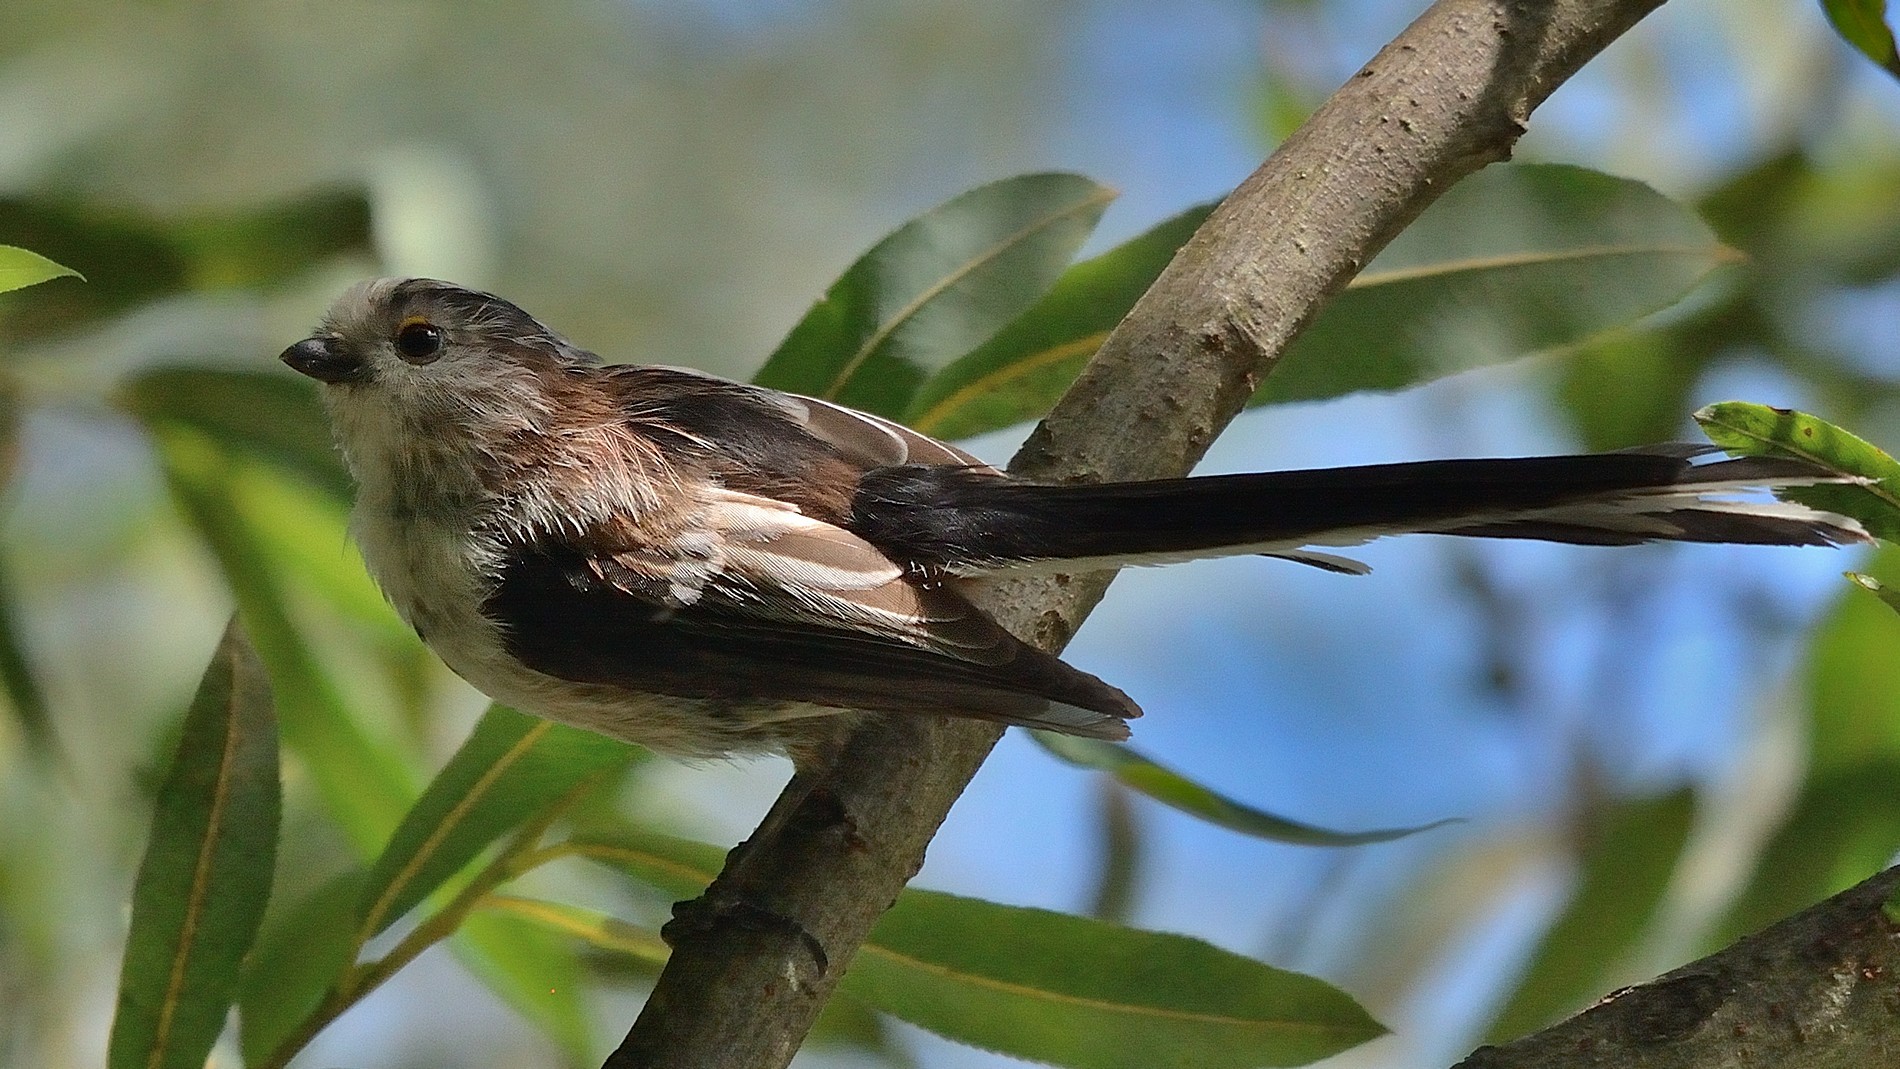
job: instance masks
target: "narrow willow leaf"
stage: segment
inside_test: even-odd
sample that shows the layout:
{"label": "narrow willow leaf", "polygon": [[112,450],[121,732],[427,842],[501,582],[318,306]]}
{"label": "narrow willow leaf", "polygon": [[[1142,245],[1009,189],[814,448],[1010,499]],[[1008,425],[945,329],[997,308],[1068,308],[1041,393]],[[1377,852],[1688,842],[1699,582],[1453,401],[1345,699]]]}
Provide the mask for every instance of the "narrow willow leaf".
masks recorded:
{"label": "narrow willow leaf", "polygon": [[179,747],[156,800],[148,846],[133,895],[132,916],[108,1056],[111,1069],[199,1069],[222,1030],[237,987],[241,962],[252,944],[268,900],[276,852],[280,803],[277,731],[268,676],[235,622],[228,628],[186,716]]}
{"label": "narrow willow leaf", "polygon": [[239,1045],[246,1065],[262,1062],[319,1006],[328,990],[338,983],[354,962],[354,908],[367,877],[367,869],[357,867],[334,876],[286,908],[271,911],[247,961],[238,993]]}
{"label": "narrow willow leaf", "polygon": [[1314,846],[1355,846],[1394,840],[1455,822],[1449,819],[1412,827],[1350,832],[1332,831],[1280,817],[1247,805],[1193,781],[1157,763],[1125,745],[1034,730],[1030,734],[1046,750],[1068,763],[1105,772],[1134,790],[1171,807],[1221,827],[1271,841]]}
{"label": "narrow willow leaf", "polygon": [[1373,261],[1296,342],[1253,398],[1255,404],[1328,398],[1363,390],[1396,390],[1469,369],[1574,344],[1677,303],[1714,269],[1737,258],[1691,210],[1640,183],[1568,166],[1511,165],[1488,167],[1450,189]]}
{"label": "narrow willow leaf", "polygon": [[1896,55],[1896,42],[1892,31],[1885,20],[1887,6],[1885,0],[1820,0],[1830,22],[1841,37],[1865,56],[1890,74],[1900,77],[1900,55]]}
{"label": "narrow willow leaf", "polygon": [[1648,928],[1673,877],[1689,837],[1696,809],[1695,792],[1686,787],[1666,795],[1617,803],[1583,847],[1578,881],[1569,903],[1542,938],[1525,973],[1491,1027],[1487,1042],[1503,1042],[1530,1032],[1576,1010],[1615,985],[1611,971]]}
{"label": "narrow willow leaf", "polygon": [[1817,486],[1782,491],[1782,496],[1821,509],[1857,518],[1873,534],[1888,541],[1900,541],[1900,464],[1885,452],[1853,434],[1806,413],[1744,402],[1723,402],[1704,407],[1693,416],[1708,437],[1728,452],[1747,455],[1782,455],[1802,458],[1840,474],[1870,481],[1865,485]]}
{"label": "narrow willow leaf", "polygon": [[147,423],[160,420],[194,428],[215,440],[230,453],[256,456],[279,464],[345,504],[352,499],[351,482],[337,451],[317,394],[308,382],[281,375],[202,367],[160,367],[136,374],[117,391],[118,406]]}
{"label": "narrow willow leaf", "polygon": [[[1839,771],[1860,767],[1871,761],[1900,760],[1900,618],[1886,606],[1862,595],[1840,597],[1826,617],[1811,632],[1804,680],[1808,710],[1808,775],[1817,780]],[[1877,576],[1900,576],[1900,546],[1886,544],[1869,563],[1867,571]]]}
{"label": "narrow willow leaf", "polygon": [[1136,899],[1136,887],[1145,850],[1143,830],[1129,789],[1112,777],[1099,777],[1097,781],[1098,840],[1100,844],[1100,860],[1088,912],[1095,919],[1124,924],[1133,913]]}
{"label": "narrow willow leaf", "polygon": [[890,417],[901,415],[924,378],[985,340],[1033,303],[1053,285],[1100,217],[1113,192],[1075,174],[1035,174],[999,181],[958,196],[901,227],[854,263],[794,328],[756,376],[759,384],[837,401]]}
{"label": "narrow willow leaf", "polygon": [[659,934],[626,922],[606,913],[577,906],[538,899],[505,895],[488,895],[481,900],[478,909],[513,916],[576,939],[598,950],[627,957],[656,968],[665,964],[671,951]]}
{"label": "narrow willow leaf", "polygon": [[588,1063],[592,1052],[592,1024],[585,997],[587,973],[566,937],[506,911],[475,912],[463,919],[451,946],[458,960],[492,991],[556,1044],[573,1064]]}
{"label": "narrow willow leaf", "polygon": [[1844,573],[1845,577],[1862,588],[1872,593],[1896,612],[1900,612],[1900,591],[1886,585],[1872,576],[1855,572]]}
{"label": "narrow willow leaf", "polygon": [[929,435],[961,439],[1045,415],[1105,339],[1214,208],[1209,204],[1192,208],[1112,250],[1068,268],[1046,296],[973,351],[951,363],[922,386],[903,417],[904,423]]}
{"label": "narrow willow leaf", "polygon": [[[1319,980],[1279,970],[1188,937],[1134,930],[1099,921],[907,888],[861,949],[840,988],[870,1006],[959,1041],[1022,1058],[1087,1069],[1181,1065],[1225,1067],[1305,1064],[1376,1037],[1384,1030],[1347,996]],[[630,829],[609,838],[568,844],[572,852],[620,870],[675,897],[698,894],[720,869],[721,851],[703,844]]]}
{"label": "narrow willow leaf", "polygon": [[244,483],[245,461],[222,451],[215,442],[190,427],[156,419],[147,422],[174,499],[216,557],[275,684],[286,744],[306,763],[328,808],[357,849],[369,857],[385,843],[414,796],[409,771],[399,750],[372,735],[342,700],[339,687],[318,662],[292,619],[278,577],[269,566],[261,542],[233,491]]}
{"label": "narrow willow leaf", "polygon": [[424,791],[374,864],[358,908],[359,941],[367,941],[435,891],[495,841],[601,774],[624,767],[639,751],[603,736],[492,705],[463,745]]}
{"label": "narrow willow leaf", "polygon": [[964,1043],[1026,1059],[1085,1069],[1144,1069],[1159,1065],[1222,1067],[1302,1065],[1378,1037],[1385,1031],[1348,996],[1320,980],[1271,967],[1189,937],[1130,929],[1090,919],[910,889],[883,919],[846,974],[842,987],[887,1013]]}
{"label": "narrow willow leaf", "polygon": [[7,245],[0,245],[0,293],[16,290],[61,277],[79,277],[79,273],[29,250]]}

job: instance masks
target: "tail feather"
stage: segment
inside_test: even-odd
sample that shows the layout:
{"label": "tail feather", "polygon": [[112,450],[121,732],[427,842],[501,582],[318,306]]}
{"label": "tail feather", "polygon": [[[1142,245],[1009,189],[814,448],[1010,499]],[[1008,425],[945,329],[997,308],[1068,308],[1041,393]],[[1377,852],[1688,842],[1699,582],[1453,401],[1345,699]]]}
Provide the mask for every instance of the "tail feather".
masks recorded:
{"label": "tail feather", "polygon": [[873,470],[861,482],[851,519],[854,531],[886,550],[954,572],[971,573],[1004,566],[1057,561],[1073,566],[1157,563],[1219,555],[1263,553],[1351,571],[1350,562],[1327,554],[1298,552],[1306,546],[1345,547],[1393,533],[1435,533],[1621,546],[1655,540],[1790,545],[1831,545],[1870,540],[1857,520],[1790,502],[1737,500],[1724,494],[1854,481],[1798,459],[1754,457],[1694,463],[1709,447],[1671,444],[1641,450],[1574,456],[1439,461],[1092,485],[1039,485],[1004,478],[977,468],[906,466]]}

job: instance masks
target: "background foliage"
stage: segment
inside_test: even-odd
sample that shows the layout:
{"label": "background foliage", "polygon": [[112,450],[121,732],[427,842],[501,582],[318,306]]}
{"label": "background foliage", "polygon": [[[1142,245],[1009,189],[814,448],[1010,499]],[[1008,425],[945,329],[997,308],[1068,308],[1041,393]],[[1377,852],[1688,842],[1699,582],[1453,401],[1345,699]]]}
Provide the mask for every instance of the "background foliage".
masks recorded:
{"label": "background foliage", "polygon": [[[290,10],[271,5],[9,5],[0,60],[0,237],[84,273],[0,298],[8,507],[0,564],[0,992],[0,1062],[90,1065],[179,1040],[111,1007],[120,974],[202,978],[237,1001],[240,1029],[219,1039],[221,1018],[184,1023],[227,1064],[262,1064],[368,993],[315,1042],[308,1064],[587,1064],[628,1019],[659,953],[652,927],[744,829],[786,774],[777,762],[687,770],[483,705],[430,660],[380,603],[343,538],[347,488],[307,391],[270,360],[346,282],[371,273],[429,273],[500,290],[592,349],[823,391],[958,436],[1032,418],[1213,198],[1405,18],[1397,4],[1204,3],[1158,13],[1111,4],[509,5]],[[808,1058],[959,1066],[992,1060],[878,1016],[876,1006],[972,1042],[1085,1065],[1146,1054],[1103,1022],[1193,992],[1169,973],[1123,990],[1035,966],[1095,951],[1136,963],[1258,980],[1269,1012],[1299,1005],[1340,1022],[1341,1047],[1374,1031],[1327,990],[1246,960],[1317,974],[1397,1033],[1341,1056],[1368,1064],[1437,1064],[1481,1037],[1508,1035],[1857,880],[1900,848],[1892,795],[1900,618],[1839,571],[1896,579],[1892,558],[1716,548],[1607,552],[1413,543],[1369,549],[1379,573],[1360,581],[1245,560],[1126,577],[1072,652],[1145,702],[1136,757],[1064,750],[1115,775],[1072,773],[1014,737],[960,806],[919,883],[948,890],[899,909]],[[1235,428],[1209,469],[1638,443],[1690,434],[1687,412],[1730,396],[1804,407],[1893,445],[1900,171],[1893,86],[1805,3],[1678,0],[1550,102],[1518,156],[1592,167],[1496,170],[1465,184],[1377,263],[1269,384],[1269,399],[1329,398],[1542,354],[1407,394],[1263,411]],[[233,932],[259,924],[258,841],[218,853],[218,822],[179,801],[179,784],[270,765],[250,654],[218,637],[235,607],[272,682],[284,754],[275,878],[250,964],[177,958],[134,875],[152,823],[206,858],[234,857]],[[1006,968],[1016,986],[1093,1000],[1088,1022],[1001,1012],[983,991]],[[1053,939],[1047,952],[961,959],[955,924]],[[1194,943],[1004,909],[978,897],[1197,935]],[[1246,1052],[1231,1031],[1178,1041]],[[922,228],[892,229],[979,185]],[[1267,1034],[1262,1063],[1292,1049]]]}

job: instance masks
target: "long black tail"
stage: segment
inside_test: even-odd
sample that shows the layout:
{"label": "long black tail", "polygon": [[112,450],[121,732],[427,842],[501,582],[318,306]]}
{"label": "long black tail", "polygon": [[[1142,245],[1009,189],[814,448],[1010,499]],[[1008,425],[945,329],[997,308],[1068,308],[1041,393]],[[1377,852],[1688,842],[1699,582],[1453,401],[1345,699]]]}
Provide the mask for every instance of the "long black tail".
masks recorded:
{"label": "long black tail", "polygon": [[979,469],[912,465],[875,470],[866,474],[853,505],[852,528],[880,548],[958,573],[1029,562],[1150,563],[1238,553],[1265,553],[1351,571],[1351,561],[1299,552],[1300,546],[1351,546],[1386,534],[1419,532],[1621,546],[1654,540],[1826,546],[1869,540],[1856,520],[1789,502],[1737,500],[1722,494],[1849,481],[1800,460],[1756,457],[1693,463],[1709,446],[1663,445],[1625,452],[1535,458],[1454,460],[1107,484],[1040,485],[1003,478]]}

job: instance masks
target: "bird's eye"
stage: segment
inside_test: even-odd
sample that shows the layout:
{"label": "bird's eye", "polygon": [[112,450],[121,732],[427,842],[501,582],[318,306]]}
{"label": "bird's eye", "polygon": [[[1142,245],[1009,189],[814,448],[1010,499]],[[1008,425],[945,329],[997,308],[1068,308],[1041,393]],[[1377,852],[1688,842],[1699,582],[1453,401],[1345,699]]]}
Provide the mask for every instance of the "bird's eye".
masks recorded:
{"label": "bird's eye", "polygon": [[444,341],[444,335],[441,329],[426,321],[414,320],[403,323],[395,337],[395,347],[405,360],[415,364],[430,363],[439,357]]}

